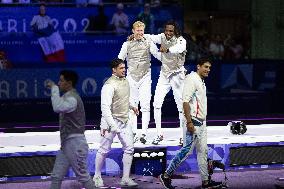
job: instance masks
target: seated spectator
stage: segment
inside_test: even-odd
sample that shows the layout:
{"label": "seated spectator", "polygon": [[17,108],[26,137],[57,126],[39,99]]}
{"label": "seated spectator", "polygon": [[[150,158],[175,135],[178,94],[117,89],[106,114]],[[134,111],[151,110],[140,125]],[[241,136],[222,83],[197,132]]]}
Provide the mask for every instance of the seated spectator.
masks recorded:
{"label": "seated spectator", "polygon": [[216,35],[215,38],[213,38],[209,46],[209,50],[214,59],[223,59],[224,55],[224,48],[222,40],[220,35]]}
{"label": "seated spectator", "polygon": [[144,23],[145,25],[145,33],[150,33],[150,34],[154,33],[154,26],[155,28],[154,20],[154,16],[155,15],[151,14],[151,8],[149,3],[146,3],[144,6],[144,11],[142,11],[142,12],[138,14],[137,20],[138,20]]}
{"label": "seated spectator", "polygon": [[41,4],[39,8],[39,14],[34,16],[30,24],[32,29],[32,30],[37,37],[43,53],[44,54],[43,59],[44,57],[45,62],[65,62],[65,58],[64,43],[61,36],[59,32],[55,29],[51,19],[46,13],[46,8],[45,4]]}
{"label": "seated spectator", "polygon": [[10,61],[8,60],[4,51],[0,51],[0,70],[2,70],[11,69],[12,67],[12,65]]}
{"label": "seated spectator", "polygon": [[41,4],[39,8],[39,14],[34,16],[32,19],[31,23],[30,23],[32,30],[36,35],[41,36],[46,36],[50,34],[54,28],[51,18],[46,14],[46,8],[45,4]]}
{"label": "seated spectator", "polygon": [[230,48],[233,53],[233,59],[241,59],[243,57],[244,49],[241,43],[237,40],[232,40],[232,44]]}
{"label": "seated spectator", "polygon": [[128,32],[129,24],[129,20],[128,15],[127,15],[123,12],[124,6],[122,3],[118,3],[117,6],[117,12],[113,14],[113,16],[110,24],[114,29],[114,31],[118,34],[126,34]]}

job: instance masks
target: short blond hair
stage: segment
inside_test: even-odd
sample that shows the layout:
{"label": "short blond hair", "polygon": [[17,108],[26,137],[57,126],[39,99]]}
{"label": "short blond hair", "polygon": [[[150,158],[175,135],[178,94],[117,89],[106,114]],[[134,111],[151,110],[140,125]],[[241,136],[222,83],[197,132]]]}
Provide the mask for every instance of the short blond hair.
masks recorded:
{"label": "short blond hair", "polygon": [[133,29],[137,27],[144,27],[145,29],[145,24],[144,23],[140,21],[137,21],[133,23]]}

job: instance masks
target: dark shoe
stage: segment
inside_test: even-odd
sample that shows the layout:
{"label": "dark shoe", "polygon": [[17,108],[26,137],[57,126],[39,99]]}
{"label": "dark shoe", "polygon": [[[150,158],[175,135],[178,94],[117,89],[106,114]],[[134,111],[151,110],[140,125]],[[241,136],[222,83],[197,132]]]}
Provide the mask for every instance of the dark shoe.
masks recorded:
{"label": "dark shoe", "polygon": [[223,185],[222,182],[216,182],[212,180],[209,182],[207,183],[209,184],[204,185],[206,184],[202,184],[202,189],[209,189],[218,188],[222,188]]}
{"label": "dark shoe", "polygon": [[157,138],[154,139],[152,143],[154,145],[158,145],[163,139],[163,135],[158,135]]}
{"label": "dark shoe", "polygon": [[173,189],[176,188],[171,185],[171,178],[165,178],[163,174],[161,174],[160,176],[159,174],[159,179],[162,184],[163,185],[165,189]]}
{"label": "dark shoe", "polygon": [[144,135],[143,133],[142,136],[140,138],[140,142],[144,144],[147,142],[146,137],[145,133]]}
{"label": "dark shoe", "polygon": [[180,138],[179,141],[179,146],[183,146],[183,138]]}

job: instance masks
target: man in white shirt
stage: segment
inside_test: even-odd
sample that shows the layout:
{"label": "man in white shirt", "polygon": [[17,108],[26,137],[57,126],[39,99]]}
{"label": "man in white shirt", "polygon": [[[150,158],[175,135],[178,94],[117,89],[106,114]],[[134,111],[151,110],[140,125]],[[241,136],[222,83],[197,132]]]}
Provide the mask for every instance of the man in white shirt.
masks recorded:
{"label": "man in white shirt", "polygon": [[118,3],[117,6],[117,12],[113,14],[113,16],[110,24],[114,27],[116,34],[126,34],[128,32],[129,24],[129,20],[128,15],[123,12],[124,6],[122,3]]}
{"label": "man in white shirt", "polygon": [[46,8],[45,4],[41,4],[39,10],[39,15],[35,15],[30,23],[32,30],[38,39],[38,41],[44,55],[43,57],[45,62],[65,62],[65,58],[64,43],[60,34],[58,31],[56,31],[51,19],[46,13]]}
{"label": "man in white shirt", "polygon": [[[51,89],[51,99],[53,110],[57,113],[59,113],[60,137],[61,141],[61,147],[56,157],[54,167],[51,176],[51,184],[50,189],[60,189],[62,181],[68,170],[71,166],[78,179],[86,189],[94,189],[95,187],[94,183],[91,178],[89,174],[87,166],[88,146],[84,133],[85,129],[85,112],[83,103],[80,97],[75,88],[76,84],[78,80],[78,75],[73,71],[68,70],[64,70],[60,72],[60,78],[57,86],[51,81],[47,83],[47,87]],[[60,97],[59,90],[65,94],[61,97]]]}
{"label": "man in white shirt", "polygon": [[207,159],[208,155],[206,119],[207,113],[207,101],[206,88],[204,80],[208,75],[210,71],[211,64],[210,60],[206,59],[199,59],[197,66],[197,72],[192,72],[186,76],[184,84],[183,95],[183,107],[184,113],[186,120],[186,128],[187,128],[185,141],[184,142],[184,146],[179,150],[175,156],[171,161],[165,172],[159,176],[159,178],[165,188],[171,189],[174,188],[171,184],[171,177],[175,171],[184,160],[191,154],[195,146],[197,150],[197,159],[202,181],[202,188],[212,188],[216,187],[221,186],[221,183],[216,182],[212,181],[209,182],[208,166]]}
{"label": "man in white shirt", "polygon": [[111,145],[116,134],[121,142],[122,146],[124,152],[122,160],[123,164],[123,175],[121,180],[120,185],[124,187],[131,187],[139,185],[130,178],[130,172],[133,156],[134,149],[133,134],[131,126],[129,120],[129,110],[131,109],[137,114],[139,113],[138,109],[130,105],[129,99],[130,93],[129,83],[125,77],[125,73],[126,71],[124,62],[120,59],[116,59],[111,62],[112,76],[106,81],[102,89],[101,94],[101,109],[102,113],[101,126],[101,137],[100,146],[98,150],[96,156],[95,165],[95,175],[93,179],[96,187],[103,187],[104,185],[101,175],[101,170],[105,160],[107,154],[111,149]]}
{"label": "man in white shirt", "polygon": [[[132,104],[134,104],[137,109],[140,102],[142,117],[142,130],[141,134],[140,141],[145,144],[146,142],[146,133],[150,119],[150,111],[151,89],[151,82],[152,84],[151,75],[151,54],[156,58],[160,60],[160,54],[157,47],[150,38],[144,36],[145,24],[140,21],[136,21],[133,25],[133,38],[123,43],[122,47],[118,56],[118,58],[123,60],[127,59],[127,80],[129,81],[130,89],[130,100]],[[136,134],[137,124],[137,116],[131,112],[130,115],[130,120],[132,123],[134,131]]]}
{"label": "man in white shirt", "polygon": [[39,8],[39,14],[34,16],[30,24],[32,28],[32,29],[36,34],[41,35],[45,35],[45,32],[49,32],[49,30],[47,31],[44,30],[50,27],[51,28],[53,29],[49,29],[53,31],[54,27],[52,23],[51,18],[47,15],[46,14],[46,6],[43,4],[41,4]]}
{"label": "man in white shirt", "polygon": [[152,143],[156,145],[163,140],[163,136],[161,128],[161,109],[166,95],[172,88],[174,97],[179,113],[180,126],[181,130],[180,135],[180,144],[182,144],[183,134],[182,124],[184,119],[182,107],[182,94],[184,81],[186,70],[184,66],[186,51],[186,41],[181,35],[179,27],[177,23],[173,21],[169,21],[165,24],[164,33],[156,35],[149,35],[152,41],[157,44],[161,44],[160,50],[161,54],[161,60],[162,64],[160,74],[157,85],[155,91],[153,106],[154,106],[154,117],[157,130],[157,136]]}

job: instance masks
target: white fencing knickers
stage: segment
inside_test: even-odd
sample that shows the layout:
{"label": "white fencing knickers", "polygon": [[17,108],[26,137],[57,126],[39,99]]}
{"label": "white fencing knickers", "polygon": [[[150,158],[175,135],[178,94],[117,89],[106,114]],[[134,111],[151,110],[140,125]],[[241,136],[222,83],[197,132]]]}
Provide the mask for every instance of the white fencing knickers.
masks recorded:
{"label": "white fencing knickers", "polygon": [[180,137],[184,139],[183,128],[183,123],[185,119],[183,113],[183,108],[182,95],[184,83],[185,76],[185,72],[183,71],[178,72],[173,74],[168,78],[165,77],[162,71],[160,71],[160,75],[158,81],[155,91],[153,106],[154,106],[154,116],[157,132],[158,135],[162,135],[161,126],[161,108],[163,104],[166,95],[172,88],[174,97],[176,103],[179,114],[180,126],[181,130],[180,133]]}
{"label": "white fencing knickers", "polygon": [[[148,127],[150,119],[150,111],[151,91],[151,82],[152,84],[151,75],[151,69],[140,81],[136,82],[136,81],[132,79],[131,75],[127,75],[127,77],[130,87],[130,104],[135,105],[138,109],[138,105],[140,102],[140,107],[141,107],[140,111],[142,112],[142,130],[141,134],[146,134]],[[130,120],[129,120],[133,126],[132,128],[134,133],[137,133],[137,117],[132,110],[131,112],[130,110]]]}
{"label": "white fencing knickers", "polygon": [[[123,160],[123,175],[125,178],[129,178],[132,161],[133,157],[134,149],[133,134],[131,126],[128,122],[125,124],[120,121],[116,119],[114,119],[118,127],[118,131],[116,132],[112,131],[110,132],[106,131],[104,136],[101,136],[100,145],[96,155],[96,161],[95,159],[96,165],[96,170],[95,175],[97,176],[101,176],[101,170],[105,160],[107,153],[111,150],[111,146],[113,142],[114,137],[117,135],[122,145],[122,148],[124,152],[122,162]],[[106,122],[102,122],[102,124],[106,124]],[[103,128],[105,127],[100,126]]]}

